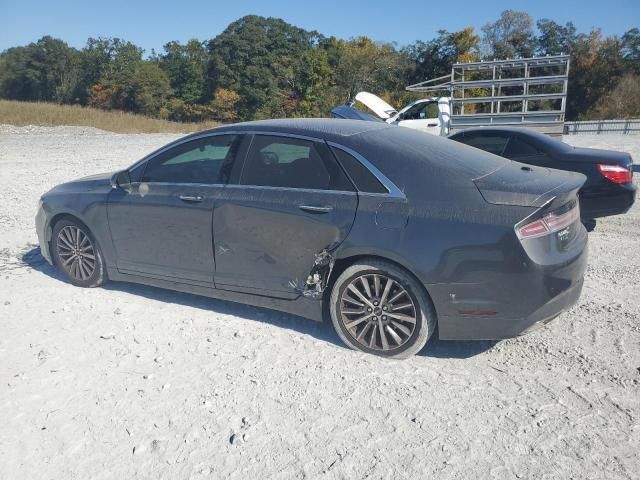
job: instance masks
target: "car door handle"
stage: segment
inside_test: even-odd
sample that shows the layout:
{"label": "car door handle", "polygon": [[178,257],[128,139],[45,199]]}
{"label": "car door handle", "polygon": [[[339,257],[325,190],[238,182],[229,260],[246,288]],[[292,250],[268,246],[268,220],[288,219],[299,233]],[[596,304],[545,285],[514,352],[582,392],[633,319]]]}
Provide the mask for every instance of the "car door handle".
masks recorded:
{"label": "car door handle", "polygon": [[438,123],[428,123],[427,126],[430,127],[437,127],[438,125]]}
{"label": "car door handle", "polygon": [[312,213],[328,213],[332,211],[334,207],[330,206],[325,206],[305,205],[299,205],[299,208],[304,211],[306,211]]}
{"label": "car door handle", "polygon": [[204,201],[204,197],[199,195],[181,195],[180,194],[179,199],[185,202],[196,203]]}

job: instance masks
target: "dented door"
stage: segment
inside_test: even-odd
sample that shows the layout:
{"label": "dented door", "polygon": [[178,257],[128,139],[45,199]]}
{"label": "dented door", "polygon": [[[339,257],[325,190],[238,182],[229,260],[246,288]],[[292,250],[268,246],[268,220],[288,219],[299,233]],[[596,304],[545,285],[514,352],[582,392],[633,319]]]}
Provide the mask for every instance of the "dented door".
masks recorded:
{"label": "dented door", "polygon": [[294,298],[302,294],[316,294],[322,290],[322,277],[312,282],[307,281],[317,272],[316,262],[320,258],[330,261],[330,254],[347,236],[354,221],[358,199],[353,186],[339,166],[323,141],[274,133],[276,134],[255,134],[248,140],[249,145],[238,180],[226,186],[214,207],[214,253],[216,261],[215,283],[217,288]]}
{"label": "dented door", "polygon": [[[317,255],[332,250],[343,241],[353,224],[358,199],[354,192],[312,191],[264,187],[230,186],[225,188],[221,197],[217,201],[214,213],[214,236],[216,265],[215,282],[217,288],[268,293],[287,298],[294,298],[304,292],[307,280],[313,268]],[[323,210],[314,211],[315,207]]]}

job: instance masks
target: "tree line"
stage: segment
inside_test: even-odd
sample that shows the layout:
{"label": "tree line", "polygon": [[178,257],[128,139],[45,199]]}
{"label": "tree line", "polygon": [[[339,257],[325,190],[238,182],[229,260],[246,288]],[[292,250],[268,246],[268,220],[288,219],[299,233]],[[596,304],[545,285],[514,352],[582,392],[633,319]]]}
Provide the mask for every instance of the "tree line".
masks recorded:
{"label": "tree line", "polygon": [[570,21],[563,25],[549,19],[534,20],[525,12],[505,10],[495,22],[487,24],[477,33],[472,26],[456,32],[440,30],[435,38],[400,47],[392,43],[376,42],[366,36],[346,40],[299,28],[280,19],[246,16],[230,24],[221,34],[210,40],[171,41],[145,58],[143,49],[120,38],[89,38],[84,49],[75,49],[60,39],[46,36],[31,44],[7,49],[0,54],[0,98],[86,105],[108,110],[118,109],[176,121],[218,120],[223,122],[266,118],[327,116],[333,106],[351,100],[359,90],[369,90],[399,107],[420,97],[403,89],[407,85],[448,74],[455,62],[551,55],[563,53],[572,55],[567,104],[567,119],[640,117],[640,29],[634,28],[619,36],[605,36],[597,29],[581,34]]}

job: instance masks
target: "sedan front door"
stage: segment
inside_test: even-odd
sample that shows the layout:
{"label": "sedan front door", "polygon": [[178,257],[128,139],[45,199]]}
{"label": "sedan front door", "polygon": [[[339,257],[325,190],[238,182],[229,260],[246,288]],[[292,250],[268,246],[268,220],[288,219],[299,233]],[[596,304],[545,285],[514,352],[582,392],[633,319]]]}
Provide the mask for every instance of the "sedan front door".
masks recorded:
{"label": "sedan front door", "polygon": [[116,266],[120,272],[212,284],[215,267],[212,233],[213,208],[226,180],[223,178],[233,161],[241,138],[235,135],[218,135],[204,137],[183,143],[160,153],[135,169],[140,178],[133,178],[130,187],[113,190],[109,196],[108,213],[109,225],[117,256]]}

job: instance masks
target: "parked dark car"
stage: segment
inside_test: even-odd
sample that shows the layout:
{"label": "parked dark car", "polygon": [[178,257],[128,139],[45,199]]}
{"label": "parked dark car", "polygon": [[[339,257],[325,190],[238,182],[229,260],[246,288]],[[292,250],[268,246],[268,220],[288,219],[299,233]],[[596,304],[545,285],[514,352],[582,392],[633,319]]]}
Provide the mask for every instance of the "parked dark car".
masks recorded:
{"label": "parked dark car", "polygon": [[450,139],[523,163],[539,167],[546,167],[582,173],[588,178],[579,193],[581,216],[588,230],[595,228],[596,218],[626,213],[634,203],[636,194],[636,187],[633,183],[633,160],[629,154],[621,152],[573,147],[551,137],[531,130],[514,128],[479,127],[462,131],[451,135]]}
{"label": "parked dark car", "polygon": [[71,284],[90,288],[111,280],[135,282],[271,308],[318,320],[330,317],[340,337],[352,348],[388,357],[405,357],[420,351],[437,327],[442,339],[497,339],[521,334],[536,323],[549,321],[579,299],[587,257],[587,234],[579,219],[576,193],[585,181],[584,175],[527,167],[446,139],[378,122],[330,119],[269,120],[229,125],[191,135],[167,145],[120,172],[97,175],[59,185],[44,195],[35,222],[43,256],[59,267]]}

